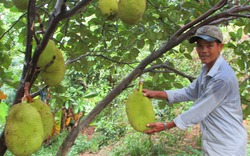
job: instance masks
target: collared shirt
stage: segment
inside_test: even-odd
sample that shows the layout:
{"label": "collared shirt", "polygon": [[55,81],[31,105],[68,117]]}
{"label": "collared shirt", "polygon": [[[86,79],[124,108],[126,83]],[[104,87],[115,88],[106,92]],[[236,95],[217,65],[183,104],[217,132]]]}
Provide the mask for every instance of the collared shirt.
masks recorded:
{"label": "collared shirt", "polygon": [[166,90],[169,104],[187,101],[195,101],[193,106],[187,111],[177,116],[174,120],[177,127],[183,130],[190,126],[200,123],[202,135],[202,145],[203,155],[214,156],[245,156],[247,152],[247,132],[242,123],[243,117],[241,105],[238,81],[236,76],[233,70],[220,54],[213,67],[208,71],[205,65],[204,65],[200,74],[194,82],[193,82],[187,87],[175,90]]}

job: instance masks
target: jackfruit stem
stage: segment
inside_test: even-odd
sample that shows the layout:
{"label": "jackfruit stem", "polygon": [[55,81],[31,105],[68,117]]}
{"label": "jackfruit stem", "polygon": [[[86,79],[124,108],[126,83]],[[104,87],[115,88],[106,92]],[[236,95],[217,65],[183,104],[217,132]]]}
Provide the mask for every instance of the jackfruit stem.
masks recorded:
{"label": "jackfruit stem", "polygon": [[139,81],[139,92],[142,92],[143,86],[143,81]]}
{"label": "jackfruit stem", "polygon": [[30,87],[30,83],[29,82],[25,82],[24,91],[24,95],[21,100],[23,104],[25,102],[31,103],[29,102],[33,102],[33,98],[31,96],[29,92]]}

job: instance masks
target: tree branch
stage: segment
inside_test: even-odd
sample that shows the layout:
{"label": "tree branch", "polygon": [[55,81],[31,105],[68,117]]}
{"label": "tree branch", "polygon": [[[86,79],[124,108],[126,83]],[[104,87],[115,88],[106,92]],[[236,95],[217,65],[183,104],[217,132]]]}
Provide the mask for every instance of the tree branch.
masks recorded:
{"label": "tree branch", "polygon": [[[173,35],[173,37],[178,36],[184,32],[189,28],[195,25],[204,19],[205,19],[211,15],[219,9],[223,7],[223,6],[227,4],[227,0],[222,0],[202,15],[193,21],[184,26]],[[193,29],[194,32],[193,33],[197,30],[195,29]]]}
{"label": "tree branch", "polygon": [[97,54],[85,54],[83,55],[82,55],[74,59],[71,59],[67,60],[66,65],[71,64],[69,63],[73,63],[83,58],[83,57],[92,56],[97,57],[101,57],[107,60],[120,64],[133,64],[137,62],[122,62],[111,59],[103,55]]}
{"label": "tree branch", "polygon": [[176,74],[186,78],[191,82],[197,77],[194,77],[187,75],[186,74],[175,69],[171,67],[166,64],[161,64],[159,65],[155,65],[148,68],[144,70],[143,69],[143,73],[150,72],[154,71],[156,69],[160,69],[164,68],[162,69],[167,69],[168,74],[169,73],[171,72],[176,73]]}
{"label": "tree branch", "polygon": [[13,24],[10,28],[1,35],[0,40],[14,27],[26,14],[27,16],[27,12],[26,12],[20,16]]}
{"label": "tree branch", "polygon": [[250,18],[250,15],[245,15],[233,13],[230,13],[229,16],[237,17]]}
{"label": "tree branch", "polygon": [[34,26],[36,14],[36,8],[35,6],[36,0],[30,0],[29,3],[28,15],[27,20],[27,30],[26,37],[27,35],[26,40],[26,50],[24,64],[22,78],[20,79],[23,79],[29,68],[29,64],[32,58],[31,59],[32,51],[32,42],[34,31]]}
{"label": "tree branch", "polygon": [[93,0],[83,0],[81,1],[75,6],[70,10],[64,13],[61,17],[63,19],[69,18],[70,17],[81,11],[85,6],[88,6],[86,5],[92,1]]}

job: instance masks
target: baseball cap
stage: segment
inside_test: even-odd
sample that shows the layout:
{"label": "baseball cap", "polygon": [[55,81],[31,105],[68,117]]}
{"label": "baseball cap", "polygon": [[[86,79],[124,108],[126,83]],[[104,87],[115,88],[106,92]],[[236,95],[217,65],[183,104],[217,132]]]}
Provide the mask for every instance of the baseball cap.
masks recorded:
{"label": "baseball cap", "polygon": [[219,40],[222,44],[223,40],[223,35],[221,31],[217,26],[213,25],[206,25],[197,29],[196,34],[189,39],[189,43],[193,43],[197,41],[199,39],[203,39],[209,42],[213,42],[217,40]]}

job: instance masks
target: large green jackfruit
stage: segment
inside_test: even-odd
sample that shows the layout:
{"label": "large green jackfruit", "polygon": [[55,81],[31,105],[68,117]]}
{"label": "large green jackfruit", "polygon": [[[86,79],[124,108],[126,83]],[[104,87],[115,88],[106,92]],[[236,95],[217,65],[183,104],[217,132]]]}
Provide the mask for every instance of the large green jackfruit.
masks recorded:
{"label": "large green jackfruit", "polygon": [[65,71],[65,66],[64,68],[58,67],[58,70],[54,71],[55,72],[50,72],[42,71],[41,74],[41,80],[45,82],[46,85],[51,86],[56,86],[60,85],[61,81],[64,79]]}
{"label": "large green jackfruit", "polygon": [[146,0],[119,0],[118,7],[118,15],[120,19],[124,22],[128,24],[136,24],[141,20],[146,8]]}
{"label": "large green jackfruit", "polygon": [[64,72],[65,68],[65,63],[63,55],[61,51],[56,46],[54,49],[54,58],[50,65],[46,68],[43,70],[46,72],[52,72],[60,70],[63,70]]}
{"label": "large green jackfruit", "polygon": [[14,155],[21,156],[26,156],[31,154],[38,150],[42,144],[44,136],[43,126],[41,117],[39,113],[34,107],[29,104],[25,103],[19,103],[21,104],[16,104],[12,106],[7,117],[6,123],[5,130],[4,132],[6,145],[10,152],[11,151]]}
{"label": "large green jackfruit", "polygon": [[46,47],[43,52],[40,56],[37,65],[37,67],[39,67],[41,71],[40,76],[41,76],[41,80],[45,82],[46,85],[51,86],[56,86],[60,84],[64,77],[65,71],[66,71],[65,67],[65,63],[63,55],[61,51],[56,46],[53,40],[49,40],[49,41]]}
{"label": "large green jackfruit", "polygon": [[37,66],[38,67],[42,70],[47,67],[51,65],[55,58],[55,54],[56,48],[55,44],[53,40],[49,40],[44,50],[39,57],[38,61]]}
{"label": "large green jackfruit", "polygon": [[28,8],[28,6],[29,0],[12,0],[13,3],[15,7],[22,11],[26,11]]}
{"label": "large green jackfruit", "polygon": [[142,84],[140,84],[139,91],[135,91],[131,94],[128,97],[126,104],[126,112],[130,123],[132,127],[136,130],[140,132],[145,132],[143,131],[148,130],[151,129],[147,127],[146,124],[155,122],[155,115],[153,107],[150,99],[144,96],[142,92]]}
{"label": "large green jackfruit", "polygon": [[40,99],[33,99],[35,100],[31,103],[30,104],[37,109],[38,112],[40,113],[43,125],[44,131],[44,140],[48,138],[51,135],[53,127],[53,123],[54,123],[52,111],[51,111],[50,107],[46,104]]}
{"label": "large green jackfruit", "polygon": [[98,4],[98,8],[100,9],[102,14],[109,15],[115,15],[117,13],[118,9],[118,0],[99,0]]}

